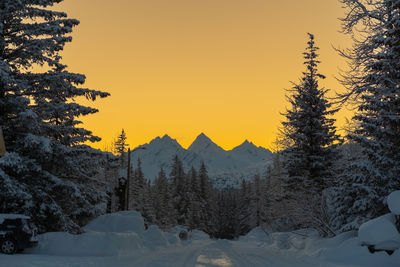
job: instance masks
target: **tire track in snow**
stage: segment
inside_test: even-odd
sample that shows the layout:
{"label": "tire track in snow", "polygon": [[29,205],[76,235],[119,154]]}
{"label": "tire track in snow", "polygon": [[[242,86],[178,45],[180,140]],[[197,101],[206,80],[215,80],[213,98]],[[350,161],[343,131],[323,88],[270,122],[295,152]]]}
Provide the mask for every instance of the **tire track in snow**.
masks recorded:
{"label": "tire track in snow", "polygon": [[321,263],[316,260],[316,259],[308,257],[304,255],[299,255],[299,254],[289,250],[281,251],[283,250],[276,250],[272,248],[261,246],[251,242],[247,242],[245,247],[243,242],[237,243],[234,241],[229,251],[232,257],[238,260],[239,264],[238,266],[251,266],[255,267],[260,266],[277,266],[281,267],[285,266],[289,267],[294,266],[298,267],[305,266],[321,266]]}
{"label": "tire track in snow", "polygon": [[127,265],[123,266],[160,267],[179,267],[194,266],[199,253],[213,241],[209,241],[205,242],[203,241],[198,243],[196,242],[187,243],[181,246],[177,247],[168,248],[155,250],[144,254],[138,254],[133,257],[124,259],[131,262]]}

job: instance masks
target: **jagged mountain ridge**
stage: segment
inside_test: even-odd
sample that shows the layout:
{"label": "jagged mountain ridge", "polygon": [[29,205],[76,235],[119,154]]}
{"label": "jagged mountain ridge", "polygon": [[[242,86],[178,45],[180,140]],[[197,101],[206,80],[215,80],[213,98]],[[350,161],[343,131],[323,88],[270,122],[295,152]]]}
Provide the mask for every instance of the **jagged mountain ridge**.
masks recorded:
{"label": "jagged mountain ridge", "polygon": [[183,163],[185,171],[189,171],[192,166],[198,169],[203,161],[207,168],[211,180],[214,185],[219,188],[230,187],[239,187],[241,179],[249,179],[253,178],[255,174],[263,174],[271,163],[272,159],[272,154],[269,150],[262,147],[258,147],[247,140],[240,145],[231,150],[225,150],[216,144],[202,132],[187,149],[183,148],[178,142],[167,135],[153,139],[150,143],[139,146],[147,149],[137,149],[131,153],[131,164],[136,169],[138,159],[141,159],[142,169],[147,179],[154,180],[161,168],[168,174],[170,173],[170,166],[172,162],[172,158],[177,155]]}

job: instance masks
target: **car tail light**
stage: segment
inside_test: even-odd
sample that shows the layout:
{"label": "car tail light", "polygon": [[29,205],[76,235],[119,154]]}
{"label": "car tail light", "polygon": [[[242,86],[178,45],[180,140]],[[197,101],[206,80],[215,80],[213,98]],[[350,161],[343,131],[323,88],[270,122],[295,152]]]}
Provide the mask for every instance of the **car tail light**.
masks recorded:
{"label": "car tail light", "polygon": [[30,229],[27,227],[23,227],[22,231],[23,229],[23,233],[24,232],[27,234],[31,234],[32,233]]}

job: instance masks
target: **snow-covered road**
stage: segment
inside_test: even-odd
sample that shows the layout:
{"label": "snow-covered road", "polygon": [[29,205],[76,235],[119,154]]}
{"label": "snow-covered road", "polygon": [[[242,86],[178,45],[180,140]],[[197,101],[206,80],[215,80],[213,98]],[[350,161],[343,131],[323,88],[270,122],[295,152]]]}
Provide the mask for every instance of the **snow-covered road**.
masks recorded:
{"label": "snow-covered road", "polygon": [[314,259],[309,257],[300,257],[293,253],[288,253],[284,254],[279,251],[267,250],[261,246],[259,246],[255,243],[244,243],[236,241],[219,240],[215,241],[210,240],[206,241],[195,241],[185,247],[172,249],[161,250],[156,252],[142,255],[131,261],[131,265],[127,264],[126,266],[155,266],[160,267],[164,266],[201,267],[218,267],[241,266],[319,266],[318,262]]}

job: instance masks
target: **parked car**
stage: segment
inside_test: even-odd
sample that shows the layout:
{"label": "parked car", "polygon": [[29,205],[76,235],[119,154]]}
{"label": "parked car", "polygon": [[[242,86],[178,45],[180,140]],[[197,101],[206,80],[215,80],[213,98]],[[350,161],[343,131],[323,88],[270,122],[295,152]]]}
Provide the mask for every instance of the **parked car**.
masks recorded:
{"label": "parked car", "polygon": [[365,223],[360,226],[358,234],[362,246],[367,246],[369,251],[373,253],[377,251],[386,251],[390,255],[396,250],[400,248],[400,235],[396,227],[396,215],[391,213],[378,217]]}
{"label": "parked car", "polygon": [[26,248],[37,246],[38,242],[37,237],[37,229],[28,216],[17,214],[0,214],[0,246],[1,252],[7,254],[11,254],[22,251]]}

